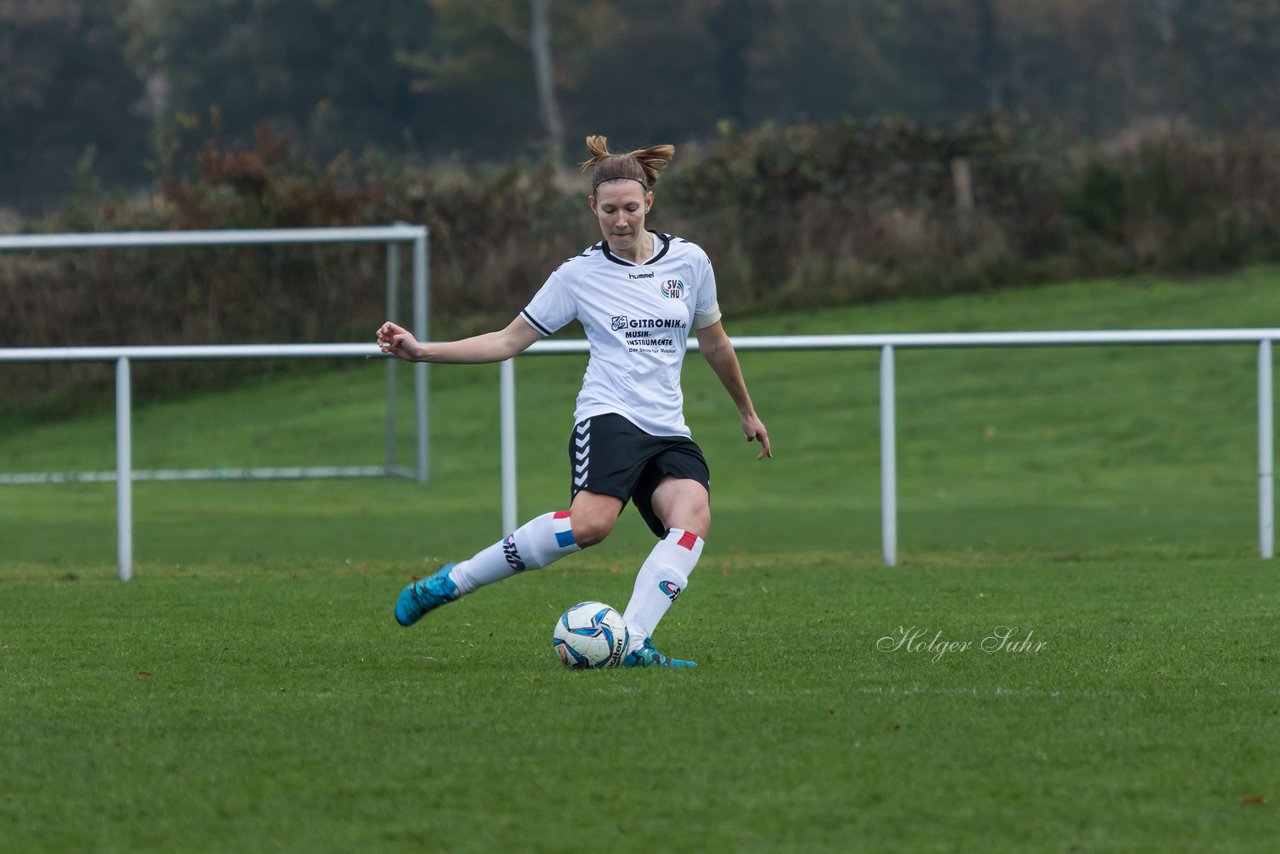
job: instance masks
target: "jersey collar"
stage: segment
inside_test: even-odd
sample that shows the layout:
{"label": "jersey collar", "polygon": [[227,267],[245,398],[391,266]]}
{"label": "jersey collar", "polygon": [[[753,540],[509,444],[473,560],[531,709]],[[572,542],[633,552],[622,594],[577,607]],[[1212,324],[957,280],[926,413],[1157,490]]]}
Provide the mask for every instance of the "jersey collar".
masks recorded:
{"label": "jersey collar", "polygon": [[[656,231],[648,230],[654,236],[656,241],[661,241],[661,247],[652,258],[646,261],[644,265],[654,264],[665,256],[670,246],[670,236]],[[610,249],[606,240],[601,242],[603,254],[609,260],[617,264],[625,266],[644,266],[634,264],[613,254]]]}

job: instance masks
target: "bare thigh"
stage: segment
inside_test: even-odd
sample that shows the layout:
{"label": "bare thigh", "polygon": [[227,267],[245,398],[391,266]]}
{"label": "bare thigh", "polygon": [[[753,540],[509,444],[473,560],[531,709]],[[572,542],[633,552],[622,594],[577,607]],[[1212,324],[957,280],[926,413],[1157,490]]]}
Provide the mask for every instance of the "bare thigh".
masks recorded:
{"label": "bare thigh", "polygon": [[711,520],[709,498],[706,488],[696,480],[667,476],[655,489],[652,496],[652,504],[654,511],[667,527],[690,531],[705,540],[709,532]]}

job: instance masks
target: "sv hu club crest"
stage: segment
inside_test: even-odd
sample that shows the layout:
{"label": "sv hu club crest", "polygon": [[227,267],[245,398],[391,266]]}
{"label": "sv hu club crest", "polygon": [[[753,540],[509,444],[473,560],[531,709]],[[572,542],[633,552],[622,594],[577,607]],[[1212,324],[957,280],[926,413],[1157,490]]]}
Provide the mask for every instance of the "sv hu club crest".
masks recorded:
{"label": "sv hu club crest", "polygon": [[662,287],[662,293],[664,297],[671,299],[684,299],[685,295],[685,286],[682,280],[678,279],[670,279],[663,282]]}

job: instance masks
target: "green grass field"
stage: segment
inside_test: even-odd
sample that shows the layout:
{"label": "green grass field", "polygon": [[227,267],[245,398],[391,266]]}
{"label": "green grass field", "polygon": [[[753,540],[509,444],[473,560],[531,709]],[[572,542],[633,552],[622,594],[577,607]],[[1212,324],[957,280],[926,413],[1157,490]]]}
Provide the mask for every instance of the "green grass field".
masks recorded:
{"label": "green grass field", "polygon": [[[0,850],[485,850],[1104,851],[1272,851],[1280,824],[1280,698],[1274,642],[1280,575],[1257,555],[1255,356],[1249,346],[902,352],[898,356],[900,567],[880,565],[876,355],[871,353],[743,353],[744,368],[778,458],[756,464],[726,397],[695,355],[686,369],[687,416],[712,465],[715,521],[704,557],[657,637],[662,650],[700,660],[696,671],[568,673],[551,654],[551,624],[562,608],[588,597],[623,605],[651,538],[632,510],[604,545],[445,608],[407,631],[391,622],[391,601],[409,578],[489,544],[500,532],[496,367],[432,368],[433,478],[425,487],[399,480],[135,484],[135,580],[115,582],[113,485],[0,486]],[[333,367],[171,401],[135,400],[136,467],[380,463],[384,372],[373,363]],[[731,334],[1272,325],[1280,307],[1280,269],[1256,268],[1207,282],[1106,282],[727,322]],[[518,361],[521,518],[565,505],[564,451],[582,359],[532,356]],[[112,469],[113,418],[107,413],[59,423],[0,422],[0,471]]]}

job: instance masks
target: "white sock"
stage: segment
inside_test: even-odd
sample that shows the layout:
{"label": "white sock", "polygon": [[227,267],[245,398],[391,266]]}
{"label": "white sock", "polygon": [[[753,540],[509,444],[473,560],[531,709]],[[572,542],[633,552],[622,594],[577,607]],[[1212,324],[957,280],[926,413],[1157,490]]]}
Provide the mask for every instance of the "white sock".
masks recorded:
{"label": "white sock", "polygon": [[506,537],[452,568],[449,575],[461,594],[468,594],[480,587],[509,577],[525,570],[542,568],[564,556],[580,550],[573,537],[569,511],[561,511],[542,515],[531,520]]}
{"label": "white sock", "polygon": [[691,532],[673,528],[657,543],[638,572],[632,596],[624,614],[630,633],[630,650],[639,649],[647,638],[651,637],[659,622],[686,585],[688,577],[702,553],[704,541]]}

